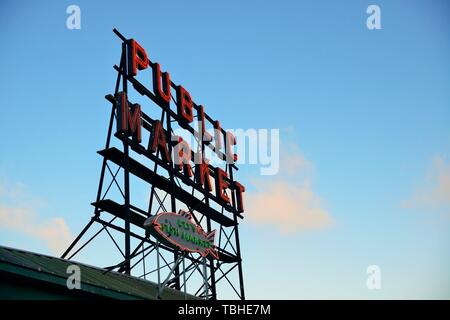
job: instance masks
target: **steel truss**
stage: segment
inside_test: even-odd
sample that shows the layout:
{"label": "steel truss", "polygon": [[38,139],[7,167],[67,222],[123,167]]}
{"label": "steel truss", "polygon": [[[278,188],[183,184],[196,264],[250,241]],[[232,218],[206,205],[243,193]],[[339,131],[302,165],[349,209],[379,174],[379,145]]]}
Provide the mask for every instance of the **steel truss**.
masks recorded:
{"label": "steel truss", "polygon": [[[153,164],[153,171],[132,158],[130,154],[143,154],[129,137],[117,133],[113,135],[122,142],[123,150],[111,147],[114,123],[118,115],[116,96],[120,91],[128,94],[128,84],[161,107],[160,121],[166,124],[167,133],[173,133],[172,124],[176,119],[174,112],[158,103],[154,95],[135,79],[127,74],[127,39],[114,29],[115,34],[122,40],[122,52],[119,66],[114,66],[117,76],[114,94],[105,97],[111,104],[111,110],[105,148],[98,152],[103,158],[96,200],[92,204],[94,208],[94,215],[61,257],[72,259],[102,233],[106,233],[122,258],[116,265],[105,267],[105,272],[116,271],[154,281],[159,285],[158,299],[166,286],[184,292],[186,298],[188,293],[204,299],[217,300],[217,286],[223,283],[232,289],[238,299],[245,299],[241,256],[239,239],[238,220],[239,214],[234,212],[231,218],[226,216],[228,207],[222,206],[219,212],[226,220],[214,219],[205,213],[212,209],[209,202],[213,199],[210,193],[203,190],[202,200],[195,198],[194,193],[199,191],[197,186],[188,181],[171,165],[164,164],[159,157],[159,152],[154,155],[147,155]],[[196,222],[209,232],[215,227],[218,235],[217,247],[219,254],[219,260],[203,258],[198,254],[183,252],[161,243],[143,229],[143,221],[148,217],[162,211],[177,212],[177,209],[189,210]],[[140,178],[150,185],[150,194],[146,210],[132,204],[130,200],[130,175]],[[145,129],[151,130],[153,119],[143,113],[142,125]],[[233,181],[233,169],[237,170],[234,164],[226,164],[225,170]],[[195,136],[203,154],[206,147],[215,148]],[[88,230],[93,229],[95,225],[101,227],[90,238],[84,239]],[[109,198],[112,188],[121,194],[118,200]],[[124,243],[119,243],[112,233],[124,235]],[[236,200],[235,191],[231,189],[231,198],[234,204]],[[158,172],[158,168],[169,177],[164,179]],[[195,274],[200,281],[189,281]],[[131,225],[138,227],[139,232],[131,230]],[[132,248],[132,239],[140,244]],[[123,181],[119,181],[119,174],[123,174]],[[169,153],[172,154],[172,147],[169,142]],[[191,188],[190,198],[186,188]]]}

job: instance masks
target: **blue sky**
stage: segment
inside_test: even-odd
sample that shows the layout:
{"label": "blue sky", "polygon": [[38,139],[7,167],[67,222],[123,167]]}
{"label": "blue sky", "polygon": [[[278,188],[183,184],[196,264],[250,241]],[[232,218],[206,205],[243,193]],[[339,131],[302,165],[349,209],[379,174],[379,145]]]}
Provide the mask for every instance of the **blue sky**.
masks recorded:
{"label": "blue sky", "polygon": [[[299,189],[308,192],[331,222],[314,228],[302,227],[301,213],[293,210],[284,223],[295,222],[298,228],[288,233],[269,227],[253,213],[241,225],[247,298],[450,298],[450,195],[449,191],[450,161],[450,7],[446,1],[240,1],[187,3],[183,1],[109,2],[93,1],[3,1],[0,7],[0,32],[2,40],[0,88],[3,100],[0,124],[3,134],[0,157],[0,196],[2,212],[33,207],[38,221],[52,221],[56,216],[76,235],[93,213],[90,204],[95,198],[101,160],[95,152],[103,147],[110,105],[102,97],[114,90],[115,76],[113,65],[119,62],[120,42],[112,32],[113,27],[143,44],[152,59],[169,71],[174,82],[185,85],[196,101],[205,105],[208,113],[219,119],[225,128],[280,128],[282,157],[286,159],[306,159],[312,169],[298,168],[306,179]],[[23,228],[3,217],[0,227],[0,244],[53,254],[40,234]],[[259,167],[247,165],[239,173],[239,180],[248,186],[249,203],[277,182],[293,188],[292,181],[281,172],[276,177],[259,176]],[[366,267],[375,264],[382,269],[382,290],[367,290]],[[366,7],[376,3],[381,9],[382,30],[368,30]],[[71,3],[81,7],[81,30],[68,30],[66,9]]]}

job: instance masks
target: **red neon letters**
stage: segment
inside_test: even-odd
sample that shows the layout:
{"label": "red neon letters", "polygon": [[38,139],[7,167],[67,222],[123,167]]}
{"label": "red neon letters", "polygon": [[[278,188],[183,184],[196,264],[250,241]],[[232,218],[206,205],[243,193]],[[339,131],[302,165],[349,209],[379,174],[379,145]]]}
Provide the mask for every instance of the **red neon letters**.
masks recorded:
{"label": "red neon letters", "polygon": [[178,171],[183,171],[185,175],[189,177],[193,177],[192,168],[190,164],[191,158],[192,157],[191,150],[189,144],[180,137],[178,137],[178,142],[174,148],[174,154],[175,162],[178,167]]}
{"label": "red neon letters", "polygon": [[210,171],[208,162],[206,159],[202,159],[201,163],[200,164],[196,164],[196,176],[197,182],[201,184],[208,192],[212,191],[212,188],[210,178]]}
{"label": "red neon letters", "polygon": [[129,74],[136,76],[137,74],[137,70],[143,70],[149,67],[149,60],[147,55],[145,51],[135,40],[131,39],[130,41],[129,58],[129,70]]}
{"label": "red neon letters", "polygon": [[225,181],[225,178],[229,178],[226,172],[220,168],[216,166],[215,174],[216,192],[216,196],[222,200],[228,203],[230,202],[230,200],[225,190],[229,187],[229,183]]}
{"label": "red neon letters", "polygon": [[158,149],[160,153],[162,158],[165,162],[169,163],[172,161],[171,160],[167,146],[167,144],[164,130],[162,125],[160,121],[155,121],[153,125],[153,128],[151,138],[149,144],[151,143],[150,149],[152,153],[155,153]]}
{"label": "red neon letters", "polygon": [[157,97],[160,101],[166,105],[170,103],[171,95],[171,85],[170,74],[167,72],[162,73],[159,64],[155,62],[153,69],[153,89]]}
{"label": "red neon letters", "polygon": [[[213,142],[215,153],[229,164],[233,164],[237,159],[237,154],[233,153],[233,148],[236,144],[236,139],[231,132],[224,132],[218,119],[214,121],[206,115],[203,106],[195,104],[190,94],[183,86],[172,84],[169,72],[162,72],[159,63],[151,62],[144,48],[138,44],[135,40],[131,39],[128,43],[128,74],[133,77],[137,76],[138,70],[144,70],[151,66],[154,100],[163,108],[169,108],[172,97],[171,89],[176,90],[176,97],[177,119],[180,126],[193,132],[189,124],[193,122],[195,110],[198,123],[198,132],[193,131],[206,145]],[[211,180],[212,174],[215,181],[215,198],[211,195],[214,200],[225,205],[232,205],[238,213],[242,213],[244,208],[243,194],[246,188],[238,182],[230,179],[226,171],[218,167],[212,168],[204,157],[203,151],[198,154],[200,161],[195,160],[195,175],[191,166],[192,152],[188,143],[181,138],[173,136],[171,132],[165,130],[161,121],[156,120],[150,123],[151,127],[150,138],[148,144],[147,151],[153,153],[159,152],[162,160],[172,167],[172,160],[170,152],[174,152],[174,167],[188,178],[194,177],[196,183],[209,193],[213,191]],[[139,104],[130,104],[125,93],[120,93],[116,100],[118,104],[117,121],[117,131],[127,136],[133,136],[133,142],[141,143],[142,138],[141,131],[143,115]],[[206,121],[213,125],[214,131],[213,136],[206,131]],[[225,155],[221,150],[225,142]],[[146,129],[150,130],[148,126],[148,119]],[[232,197],[227,193],[231,191]]]}
{"label": "red neon letters", "polygon": [[245,187],[241,184],[235,180],[234,185],[237,192],[236,195],[237,199],[237,209],[239,213],[242,213],[244,211],[244,207],[243,192],[245,192]]}
{"label": "red neon letters", "polygon": [[193,120],[193,102],[191,97],[188,91],[186,91],[181,85],[177,87],[177,109],[179,116],[181,116],[187,123],[191,123]]}
{"label": "red neon letters", "polygon": [[118,123],[118,131],[124,133],[129,136],[132,135],[134,140],[140,143],[142,139],[141,138],[141,109],[139,104],[129,104],[125,93],[121,92],[117,97],[119,102]]}

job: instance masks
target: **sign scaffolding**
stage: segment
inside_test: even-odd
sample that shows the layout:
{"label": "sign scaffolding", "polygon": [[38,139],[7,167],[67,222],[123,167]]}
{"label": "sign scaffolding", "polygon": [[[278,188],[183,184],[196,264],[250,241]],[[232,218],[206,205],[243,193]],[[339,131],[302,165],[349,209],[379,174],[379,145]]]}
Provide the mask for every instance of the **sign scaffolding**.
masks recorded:
{"label": "sign scaffolding", "polygon": [[[235,293],[238,299],[245,300],[242,264],[238,226],[244,210],[243,194],[246,188],[232,177],[237,169],[235,162],[238,156],[232,152],[236,141],[232,134],[222,129],[219,122],[206,114],[203,106],[197,105],[184,87],[173,83],[168,72],[162,72],[159,64],[150,60],[145,50],[133,39],[127,39],[114,28],[115,33],[122,42],[120,65],[113,68],[118,72],[114,94],[105,97],[111,104],[111,110],[105,148],[98,152],[103,158],[96,201],[91,204],[95,207],[93,215],[88,223],[61,257],[72,259],[100,234],[106,233],[122,256],[118,263],[105,269],[145,278],[157,282],[159,290],[156,298],[160,298],[165,286],[205,299],[218,299],[217,289]],[[132,200],[130,188],[134,178],[149,187],[148,206],[144,209]],[[132,92],[160,107],[160,114],[153,116],[143,112],[141,105],[130,101]],[[195,138],[195,152],[183,138],[174,134],[175,124]],[[152,90],[148,89],[136,76],[146,69],[151,70],[152,76],[144,78],[152,81]],[[212,166],[206,158],[206,150],[210,151],[221,160],[223,168]],[[81,241],[95,225],[100,225],[100,230],[85,241]],[[207,125],[213,126],[214,134],[207,133]],[[113,146],[113,140],[120,143],[120,147]],[[197,124],[195,128],[192,124],[195,117]],[[143,139],[148,136],[148,143]],[[144,165],[144,161],[151,163]]]}

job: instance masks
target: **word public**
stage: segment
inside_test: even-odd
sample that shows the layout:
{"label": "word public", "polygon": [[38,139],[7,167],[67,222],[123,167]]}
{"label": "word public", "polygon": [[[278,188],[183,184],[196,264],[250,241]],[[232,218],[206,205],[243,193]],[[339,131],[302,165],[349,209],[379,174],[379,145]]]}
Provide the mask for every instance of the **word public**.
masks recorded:
{"label": "word public", "polygon": [[[210,145],[218,157],[232,165],[237,159],[237,155],[233,153],[233,147],[236,143],[236,139],[231,132],[225,131],[221,128],[219,121],[213,120],[206,114],[203,106],[195,104],[189,92],[182,85],[176,85],[171,81],[169,72],[162,72],[159,64],[150,60],[144,48],[131,38],[127,44],[127,71],[129,77],[135,77],[139,72],[149,68],[152,68],[153,91],[154,101],[165,110],[170,110],[170,103],[172,99],[172,87],[176,93],[176,113],[173,117],[183,129],[188,129],[206,145]],[[232,206],[239,214],[244,211],[243,193],[245,192],[245,187],[237,181],[232,180],[226,171],[218,167],[212,167],[201,152],[194,153],[187,142],[180,137],[172,135],[169,128],[164,129],[162,122],[158,120],[152,120],[152,126],[148,143],[147,152],[155,153],[159,152],[162,161],[175,168],[186,177],[191,178],[200,186],[209,193],[213,191],[211,179],[215,181],[215,198],[218,203]],[[137,143],[142,143],[143,113],[139,104],[129,102],[126,93],[120,91],[115,98],[117,105],[117,132],[128,136],[132,136],[132,140]],[[214,131],[213,136],[206,131],[206,122],[212,124]],[[194,121],[196,117],[198,124],[198,133],[189,125]],[[235,201],[231,201],[228,190],[234,190],[236,195]],[[173,153],[173,160],[170,154],[171,149]],[[195,167],[195,175],[194,173],[192,163]]]}

